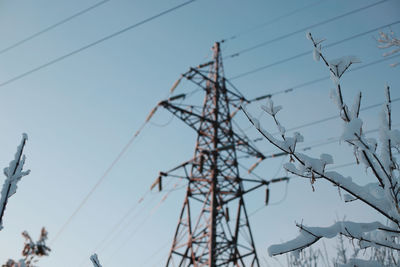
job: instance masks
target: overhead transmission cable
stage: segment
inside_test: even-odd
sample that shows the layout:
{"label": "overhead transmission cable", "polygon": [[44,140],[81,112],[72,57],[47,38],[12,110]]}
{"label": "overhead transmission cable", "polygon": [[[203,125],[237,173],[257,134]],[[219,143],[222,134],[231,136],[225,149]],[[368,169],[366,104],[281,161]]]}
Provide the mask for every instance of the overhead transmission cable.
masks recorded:
{"label": "overhead transmission cable", "polygon": [[[135,218],[137,218],[144,209],[150,204],[151,204],[154,199],[154,195],[150,202],[148,200],[144,205],[142,204],[146,197],[150,191],[149,189],[137,202],[134,202],[124,215],[118,221],[106,234],[96,246],[93,250],[93,252],[95,252],[99,253],[105,250],[109,244],[113,242],[115,238],[119,236],[119,234],[123,231],[124,227],[122,225],[126,222],[127,222],[129,218],[131,215]],[[87,258],[86,253],[85,255],[82,259],[80,264],[78,266],[82,267],[86,264],[87,260]],[[135,212],[139,205],[143,205],[141,210]]]}
{"label": "overhead transmission cable", "polygon": [[2,87],[18,80],[47,67],[59,62],[63,60],[79,53],[97,45],[103,42],[113,38],[133,29],[158,18],[162,16],[172,12],[178,9],[197,1],[198,0],[190,0],[185,2],[163,11],[145,19],[124,28],[90,43],[61,56],[47,62],[30,70],[13,77],[5,81],[0,83],[0,87]]}
{"label": "overhead transmission cable", "polygon": [[[149,205],[152,205],[156,198],[155,199],[156,194],[154,194],[148,202],[143,206],[142,205],[142,209],[138,211],[128,220],[134,209],[133,207],[125,213],[123,217],[121,217],[121,218],[116,225],[118,225],[118,228],[112,228],[108,234],[108,235],[113,238],[104,238],[98,245],[95,250],[96,252],[99,248],[99,252],[102,252],[107,249],[107,247],[115,241],[124,231],[124,230],[128,229],[132,226],[136,219],[137,219],[147,210]],[[149,189],[146,194],[141,198],[139,200],[135,206],[137,207],[140,203],[144,201],[145,195],[151,192],[151,189]],[[165,185],[166,188],[172,180],[169,180]],[[124,222],[125,220],[126,222],[124,227],[120,227]]]}
{"label": "overhead transmission cable", "polygon": [[254,26],[246,30],[237,33],[227,38],[225,38],[220,42],[227,42],[225,41],[236,39],[242,36],[250,33],[260,28],[273,24],[278,21],[291,16],[306,9],[308,9],[316,6],[324,2],[327,2],[324,0],[320,0],[294,10],[284,14],[260,24]]}
{"label": "overhead transmission cable", "polygon": [[[263,209],[267,206],[271,206],[280,204],[287,198],[288,192],[288,185],[289,183],[287,181],[285,188],[284,196],[279,201],[271,203],[268,205],[263,205],[255,209],[254,211],[250,212],[248,216],[250,217],[254,215]],[[349,162],[347,163],[325,168],[328,170],[338,169],[346,167],[351,166],[358,164],[357,162]],[[297,177],[298,176],[288,176],[289,179]],[[375,129],[367,132],[377,131],[380,129],[376,130]]]}
{"label": "overhead transmission cable", "polygon": [[[330,79],[329,75],[322,77],[305,82],[296,85],[282,90],[276,91],[263,97],[263,98],[267,98],[280,94],[293,92],[294,90],[298,89],[326,80]],[[400,54],[392,56],[383,58],[364,64],[360,66],[349,69],[345,72],[347,73],[363,69],[392,59],[396,58],[400,56]],[[251,102],[259,99],[260,98],[256,98],[250,101]]]}
{"label": "overhead transmission cable", "polygon": [[45,33],[50,31],[55,28],[82,15],[99,7],[107,2],[111,1],[109,0],[103,0],[101,1],[96,3],[84,9],[79,11],[76,13],[57,22],[21,40],[16,42],[9,46],[0,50],[0,54],[2,54],[8,51],[21,45],[26,42],[31,40]]}
{"label": "overhead transmission cable", "polygon": [[[146,211],[148,206],[153,203],[155,199],[155,195],[151,196],[150,203],[148,200],[141,209],[134,213],[138,206],[144,202],[151,190],[150,188],[143,194],[141,198],[130,207],[127,211],[118,221],[108,232],[104,237],[97,245],[93,251],[100,252],[104,252],[110,244],[114,242],[124,231],[132,226],[133,222],[137,219]],[[157,209],[160,204],[165,200],[170,192],[174,191],[175,186],[169,190],[166,196],[164,196],[162,200],[157,204],[153,210]],[[83,266],[88,258],[85,257],[79,266]],[[168,186],[173,180],[169,180],[164,186]]]}
{"label": "overhead transmission cable", "polygon": [[[297,149],[301,151],[305,151],[310,150],[317,147],[323,146],[337,142],[341,139],[337,137],[331,137],[326,139],[325,139],[311,143],[312,144],[303,145],[297,148]],[[265,157],[268,158],[274,158],[282,156],[286,156],[287,154],[286,152],[282,152],[274,153],[275,151],[265,151],[262,153],[266,154],[273,153]],[[363,133],[366,134],[377,132],[381,129],[378,128],[373,128],[375,129],[368,130]],[[400,122],[391,126],[396,127],[400,126]]]}
{"label": "overhead transmission cable", "polygon": [[[334,143],[339,141],[341,139],[337,137],[332,137],[327,139],[325,140],[327,141],[321,141],[323,142],[316,143],[312,145],[305,146],[305,145],[298,148],[304,151],[309,150],[313,148],[322,146]],[[380,128],[376,128],[374,129],[368,130],[363,133],[366,134],[377,132],[381,129]],[[400,125],[400,124],[394,124],[393,127],[396,127]]]}
{"label": "overhead transmission cable", "polygon": [[230,58],[235,57],[259,48],[270,44],[279,41],[283,40],[296,34],[304,32],[308,30],[316,27],[321,26],[339,19],[362,11],[376,6],[386,2],[390,0],[382,0],[377,2],[376,2],[353,10],[334,17],[325,20],[317,23],[312,24],[292,32],[288,33],[267,41],[262,42],[253,46],[243,49],[237,52],[231,54],[223,58]]}
{"label": "overhead transmission cable", "polygon": [[150,121],[150,120],[156,111],[157,105],[149,114],[144,122],[134,134],[123,147],[121,151],[117,155],[103,174],[97,181],[94,185],[81,201],[78,206],[68,218],[64,224],[63,224],[50,243],[53,244],[59,237],[63,232],[86,203],[91,196],[97,189],[109,174],[122,157],[128,150],[129,148],[144,128]]}
{"label": "overhead transmission cable", "polygon": [[128,244],[128,243],[138,232],[145,224],[156,212],[165,201],[168,197],[170,193],[174,191],[173,189],[179,184],[175,183],[173,187],[174,188],[169,189],[167,192],[161,199],[157,204],[157,205],[152,208],[148,213],[146,217],[130,232],[117,249],[112,253],[108,259],[106,259],[106,262],[112,258],[119,253],[120,253],[121,249]]}
{"label": "overhead transmission cable", "polygon": [[142,262],[140,266],[148,266],[148,262],[155,259],[153,258],[160,253],[164,251],[162,250],[167,247],[169,244],[170,246],[171,241],[169,239],[168,241],[162,244],[162,246],[161,246],[148,257],[144,260]]}
{"label": "overhead transmission cable", "polygon": [[[326,80],[330,78],[330,76],[325,76],[316,79],[301,83],[293,86],[286,89],[281,90],[254,98],[249,100],[248,103],[249,103],[262,100],[268,98],[270,98],[277,95],[286,93],[290,93],[297,89],[320,82]],[[396,55],[388,57],[387,57],[376,60],[351,69],[349,69],[345,72],[350,72],[355,71],[375,65],[391,59],[399,57],[400,55]],[[226,83],[227,82],[233,87],[237,90],[239,90],[232,84],[231,79],[226,79]]]}
{"label": "overhead transmission cable", "polygon": [[[339,118],[338,115],[334,115],[325,118],[310,122],[300,125],[286,129],[286,132],[292,131],[311,126],[328,121]],[[379,103],[360,108],[360,111],[363,111],[378,107],[383,105],[384,103],[382,102],[380,103]],[[400,97],[392,99],[391,102],[393,103],[399,101],[400,101]],[[276,135],[280,133],[277,132],[272,135]]]}
{"label": "overhead transmission cable", "polygon": [[[283,197],[279,200],[275,202],[271,203],[270,203],[267,205],[265,205],[265,204],[257,208],[253,211],[249,213],[248,217],[251,217],[263,209],[267,206],[273,206],[278,205],[282,203],[286,200],[288,193],[289,182],[286,182],[285,187],[285,191]],[[287,177],[290,179],[294,177],[292,176]]]}
{"label": "overhead transmission cable", "polygon": [[153,204],[156,198],[153,196],[148,203],[147,202],[145,206],[142,206],[142,209],[138,211],[134,214],[128,219],[128,218],[130,214],[127,213],[127,218],[119,224],[123,225],[121,224],[125,223],[123,227],[119,227],[119,229],[113,230],[112,229],[113,235],[112,233],[111,238],[101,244],[101,249],[99,249],[99,253],[103,254],[109,249],[110,245],[114,243],[120,238],[122,234],[125,234],[126,230],[129,229],[134,226],[139,218],[141,218],[143,214],[147,211],[149,206]]}
{"label": "overhead transmission cable", "polygon": [[[309,55],[313,52],[313,50],[309,50],[277,61],[269,64],[258,67],[252,70],[241,73],[229,78],[231,80],[237,79],[269,68],[285,63],[304,56]],[[351,40],[361,37],[370,33],[372,33],[384,28],[390,27],[399,23],[400,23],[400,20],[397,20],[397,21],[387,24],[379,26],[364,32],[353,35],[338,41],[333,42],[322,47],[327,48],[332,47]]]}
{"label": "overhead transmission cable", "polygon": [[[358,165],[361,163],[359,161],[359,163],[352,161],[354,162],[350,162],[346,163],[333,166],[329,167],[326,167],[326,170],[331,170],[338,169],[351,166]],[[395,155],[399,155],[399,153],[397,152],[395,153],[393,154]]]}
{"label": "overhead transmission cable", "polygon": [[[127,211],[119,220],[110,230],[100,242],[99,242],[94,250],[96,252],[101,250],[101,251],[105,249],[106,245],[105,245],[107,240],[111,240],[116,231],[121,228],[122,224],[135,212],[138,207],[144,200],[150,191],[151,190],[147,190],[145,194],[127,210]],[[141,211],[137,212],[136,212],[134,217],[137,217]]]}

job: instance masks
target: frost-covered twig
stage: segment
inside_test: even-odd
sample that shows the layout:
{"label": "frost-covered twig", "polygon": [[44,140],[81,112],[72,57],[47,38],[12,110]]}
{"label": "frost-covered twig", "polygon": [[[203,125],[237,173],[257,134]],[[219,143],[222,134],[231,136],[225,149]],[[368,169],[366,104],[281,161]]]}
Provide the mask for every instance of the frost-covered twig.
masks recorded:
{"label": "frost-covered twig", "polygon": [[25,230],[22,234],[25,239],[25,242],[22,254],[24,258],[19,260],[18,262],[10,259],[1,267],[34,267],[33,263],[37,262],[37,257],[47,256],[51,250],[46,244],[47,237],[48,233],[43,226],[38,242],[34,242],[28,233]]}
{"label": "frost-covered twig", "polygon": [[90,260],[91,260],[94,266],[95,267],[102,267],[102,266],[99,261],[97,254],[96,253],[90,256]]}
{"label": "frost-covered twig", "polygon": [[300,250],[313,244],[323,237],[326,238],[333,238],[340,234],[349,238],[358,240],[360,248],[364,248],[373,246],[384,247],[400,251],[400,245],[385,238],[387,234],[378,232],[380,228],[384,227],[381,223],[377,222],[369,223],[358,223],[347,221],[340,221],[329,227],[308,227],[299,224],[295,225],[300,228],[300,234],[297,238],[282,244],[270,246],[268,249],[269,254],[273,256],[293,251]]}
{"label": "frost-covered twig", "polygon": [[303,140],[303,138],[299,133],[295,133],[293,138],[285,137],[286,142],[279,141],[261,127],[257,119],[251,116],[243,106],[242,108],[244,112],[250,121],[265,138],[279,149],[286,152],[299,163],[298,168],[292,163],[288,163],[284,164],[284,168],[293,174],[305,177],[318,178],[323,178],[329,181],[335,185],[341,188],[356,198],[362,201],[379,212],[397,223],[400,223],[400,217],[398,213],[387,212],[388,202],[374,196],[375,194],[381,191],[375,191],[373,196],[370,192],[366,192],[366,188],[355,184],[350,177],[345,177],[337,172],[331,171],[325,173],[325,165],[334,163],[331,156],[327,154],[322,154],[320,158],[313,158],[301,153],[294,151],[295,144]]}
{"label": "frost-covered twig", "polygon": [[[341,112],[341,117],[345,123],[345,130],[342,136],[343,140],[354,146],[357,162],[360,158],[367,168],[371,168],[380,185],[395,204],[397,210],[399,211],[397,195],[399,191],[399,184],[392,171],[396,168],[391,151],[392,147],[391,140],[391,135],[396,135],[396,132],[391,132],[391,111],[390,107],[391,103],[389,86],[385,89],[386,100],[385,104],[386,108],[386,112],[382,115],[382,122],[380,134],[381,143],[383,144],[381,156],[378,156],[376,152],[377,142],[372,139],[368,139],[363,135],[362,122],[358,117],[360,107],[361,93],[356,97],[355,103],[350,111],[347,106],[343,101],[343,97],[340,87],[340,77],[351,64],[359,61],[354,59],[344,60],[344,68],[343,72],[333,71],[331,67],[332,63],[328,63],[322,54],[321,49],[318,49],[318,53],[330,70],[332,79],[335,83],[337,87],[336,93],[333,91],[331,95],[337,104]],[[312,37],[311,33],[307,33],[307,37],[312,41],[315,48],[320,44]],[[341,64],[343,60],[335,60]]]}
{"label": "frost-covered twig", "polygon": [[52,250],[46,245],[46,241],[48,238],[48,233],[44,227],[43,227],[38,241],[34,242],[27,232],[25,231],[21,234],[24,236],[25,240],[25,245],[22,254],[24,257],[24,261],[27,267],[30,267],[35,260],[33,260],[37,257],[48,256],[48,253]]}
{"label": "frost-covered twig", "polygon": [[[381,44],[377,46],[379,47],[378,48],[382,49],[395,48],[390,51],[383,54],[384,57],[390,56],[399,52],[400,50],[400,39],[396,37],[394,32],[390,31],[389,33],[381,32],[379,32],[379,39],[377,39],[377,42]],[[390,65],[393,67],[397,66],[400,63],[399,62],[393,63]]]}
{"label": "frost-covered twig", "polygon": [[[360,200],[386,217],[391,223],[391,227],[385,227],[379,223],[364,223],[340,222],[328,228],[306,227],[302,225],[297,226],[302,230],[297,238],[283,244],[271,246],[269,250],[270,256],[300,250],[311,245],[323,237],[328,238],[341,234],[353,240],[358,240],[360,247],[374,246],[396,250],[400,250],[400,245],[398,244],[400,224],[399,194],[400,190],[399,166],[391,150],[400,148],[400,131],[391,129],[391,103],[389,87],[385,87],[386,100],[380,127],[380,144],[374,139],[368,138],[364,135],[363,122],[359,117],[362,93],[358,93],[353,104],[350,109],[344,101],[340,79],[347,69],[354,63],[360,61],[354,56],[343,57],[339,59],[328,61],[321,51],[321,41],[314,38],[311,33],[307,33],[307,38],[312,41],[314,48],[313,56],[315,60],[322,60],[328,68],[336,88],[331,92],[331,96],[338,107],[340,117],[344,122],[344,130],[340,139],[351,145],[353,148],[357,163],[363,163],[366,168],[370,168],[378,182],[360,186],[350,178],[333,171],[326,171],[326,164],[333,164],[333,158],[328,154],[323,154],[317,159],[296,151],[296,144],[303,141],[302,135],[296,132],[293,137],[288,137],[284,128],[277,118],[277,113],[281,110],[280,106],[276,107],[270,98],[262,109],[272,117],[281,135],[281,141],[262,128],[258,120],[252,116],[243,106],[242,109],[250,121],[267,140],[282,151],[290,155],[290,162],[283,165],[286,170],[298,176],[309,178],[312,184],[319,178],[325,179],[350,194],[345,196],[347,201]],[[376,151],[380,147],[380,154]],[[297,166],[293,162],[297,162]]]}
{"label": "frost-covered twig", "polygon": [[23,176],[30,174],[30,170],[23,171],[23,167],[25,162],[25,155],[23,155],[23,150],[25,145],[28,138],[24,132],[21,143],[17,148],[17,151],[14,157],[14,160],[11,161],[8,167],[4,168],[4,173],[6,177],[1,193],[0,202],[0,231],[3,227],[2,220],[4,213],[9,197],[16,193],[17,184]]}
{"label": "frost-covered twig", "polygon": [[348,263],[344,264],[338,264],[337,267],[382,267],[381,262],[368,260],[356,259],[350,259]]}

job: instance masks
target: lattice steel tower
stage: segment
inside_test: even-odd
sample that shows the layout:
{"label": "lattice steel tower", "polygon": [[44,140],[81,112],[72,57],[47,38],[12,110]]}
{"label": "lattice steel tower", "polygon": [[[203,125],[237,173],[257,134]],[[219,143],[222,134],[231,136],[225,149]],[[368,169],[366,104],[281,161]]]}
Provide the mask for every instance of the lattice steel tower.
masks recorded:
{"label": "lattice steel tower", "polygon": [[[259,162],[266,158],[250,142],[248,138],[236,132],[232,126],[232,118],[240,108],[240,104],[248,101],[240,93],[227,89],[224,75],[219,42],[213,46],[213,60],[190,70],[182,75],[182,79],[190,80],[202,88],[205,92],[205,99],[201,110],[189,105],[178,104],[176,100],[185,97],[183,93],[158,104],[174,114],[197,132],[197,141],[193,159],[186,162],[167,172],[161,172],[157,181],[152,187],[158,184],[160,191],[162,187],[162,180],[168,176],[187,179],[188,183],[186,194],[170,252],[166,266],[260,266],[250,226],[243,195],[268,183],[284,180],[288,178],[275,179],[270,181],[249,179],[243,178],[239,173],[238,153],[245,153],[251,157],[258,158]],[[252,186],[246,190],[242,182],[252,182]],[[178,170],[185,175],[177,175]]]}

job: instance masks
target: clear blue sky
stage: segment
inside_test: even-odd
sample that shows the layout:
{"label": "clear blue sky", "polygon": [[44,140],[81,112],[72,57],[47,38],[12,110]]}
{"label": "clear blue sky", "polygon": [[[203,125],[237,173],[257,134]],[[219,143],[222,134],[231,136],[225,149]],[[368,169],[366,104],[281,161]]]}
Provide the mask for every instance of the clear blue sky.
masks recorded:
{"label": "clear blue sky", "polygon": [[[215,41],[240,33],[239,37],[222,44],[222,54],[227,55],[378,1],[366,0],[325,0],[321,1],[265,0],[244,1],[236,0],[199,0],[189,5],[4,86],[0,86],[0,120],[1,124],[0,147],[0,166],[5,167],[12,158],[23,131],[29,134],[26,167],[33,171],[20,182],[17,194],[10,199],[4,218],[4,228],[0,233],[0,264],[10,257],[18,259],[23,245],[22,231],[27,230],[36,239],[42,226],[47,226],[50,241],[112,162],[155,105],[166,96],[174,81],[191,66],[207,61],[211,55],[211,47]],[[89,257],[117,222],[146,192],[161,170],[167,170],[192,157],[196,138],[195,133],[177,119],[171,120],[167,111],[159,110],[152,121],[158,124],[170,123],[163,127],[149,124],[61,235],[53,242],[50,257],[40,259],[39,266],[48,267],[90,266]],[[25,72],[178,4],[183,1],[111,0],[92,11],[0,55],[0,84]],[[372,221],[380,218],[376,213],[357,203],[343,204],[336,188],[323,181],[317,181],[314,193],[308,181],[292,178],[285,198],[285,183],[271,187],[271,203],[282,202],[262,209],[250,217],[260,259],[265,257],[272,267],[278,263],[267,256],[266,249],[269,245],[295,237],[297,233],[294,221],[317,226],[330,225],[337,218]],[[103,266],[163,266],[172,240],[184,195],[184,183],[180,183],[162,204],[158,205],[166,192],[147,194],[146,198],[128,218],[119,235],[104,243],[98,254]],[[30,1],[0,0],[0,50],[97,2],[86,0],[57,1],[41,0]],[[314,62],[311,54],[232,81],[249,98],[286,89],[329,74],[322,64]],[[325,80],[273,98],[275,102],[284,106],[281,116],[283,124],[288,128],[338,114],[329,98],[330,80]],[[313,35],[327,38],[326,44],[396,21],[400,18],[400,0],[390,0],[385,3],[312,29]],[[358,89],[363,92],[363,107],[383,101],[383,87],[387,81],[391,86],[393,98],[400,97],[400,69],[388,67],[393,59],[343,76],[344,96],[350,104]],[[311,49],[310,43],[302,32],[285,39],[224,61],[225,73],[228,78]],[[329,59],[349,54],[358,56],[365,64],[382,58],[375,40],[377,32],[325,49]],[[306,145],[340,135],[341,124],[338,119],[302,129]],[[323,152],[331,153],[338,165],[354,161],[346,144],[334,144],[313,148],[309,153],[316,156]],[[282,158],[263,162],[256,172],[267,179],[286,174],[281,168]],[[361,166],[337,169],[363,184],[372,180]],[[246,197],[249,214],[261,207],[264,200],[264,189]],[[367,130],[377,128],[378,107],[361,113]],[[253,28],[280,16],[313,3],[318,4],[263,27]],[[260,137],[243,115],[239,115],[238,122],[254,138]],[[393,104],[394,124],[400,123],[400,101]],[[276,152],[268,142],[256,143],[262,151]],[[189,83],[182,83],[176,92],[189,92],[192,88]],[[270,121],[265,118],[265,128],[276,131]],[[195,94],[191,99],[202,102],[202,94]],[[400,27],[398,23],[391,28],[400,34]],[[257,104],[249,109],[257,113]],[[262,266],[268,266],[262,259]]]}

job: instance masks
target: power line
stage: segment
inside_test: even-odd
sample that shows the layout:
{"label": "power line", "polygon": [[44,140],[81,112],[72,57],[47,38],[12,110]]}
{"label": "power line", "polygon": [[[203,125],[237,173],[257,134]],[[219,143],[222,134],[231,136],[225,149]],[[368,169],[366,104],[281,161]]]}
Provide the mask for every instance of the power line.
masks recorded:
{"label": "power line", "polygon": [[[346,167],[355,165],[359,165],[361,163],[353,162],[347,162],[349,163],[339,164],[341,165],[336,165],[331,167],[327,167],[326,170],[332,170]],[[395,153],[395,155],[399,155],[399,153]]]}
{"label": "power line", "polygon": [[[104,250],[123,230],[122,224],[128,219],[130,215],[132,215],[139,205],[144,201],[146,196],[149,192],[150,191],[146,191],[146,193],[136,202],[130,207],[124,215],[107,233],[103,238],[96,246],[93,250],[93,252],[97,252],[98,253],[104,251]],[[86,253],[81,262],[78,266],[83,267],[87,261],[87,258]],[[138,217],[143,210],[146,208],[142,206],[142,210],[137,212],[134,214],[134,218]],[[119,233],[115,234],[118,229]],[[151,201],[154,201],[154,196],[153,198]],[[150,204],[146,202],[146,204],[144,205]]]}
{"label": "power line", "polygon": [[[298,150],[303,151],[311,150],[312,149],[318,147],[323,146],[337,142],[341,139],[337,137],[331,137],[326,139],[315,142],[312,143],[314,144],[308,145],[304,145],[298,148]],[[268,156],[266,156],[270,158],[273,157],[286,156],[287,154],[285,153],[279,152]],[[377,132],[381,129],[380,128],[376,128],[374,129],[368,130],[363,133],[366,134]],[[398,123],[391,126],[396,127],[400,126],[400,123]],[[273,153],[275,151],[270,151],[266,152],[262,152],[265,154],[269,153]]]}
{"label": "power line", "polygon": [[[104,237],[97,245],[93,251],[97,252],[101,252],[105,250],[111,244],[128,228],[132,225],[135,220],[139,218],[147,209],[149,205],[153,203],[155,199],[155,195],[151,196],[150,203],[148,200],[145,204],[141,204],[146,200],[148,194],[152,191],[149,189],[139,198],[137,202],[134,202],[132,206],[128,210],[108,232]],[[84,257],[80,265],[78,266],[83,266],[87,260],[87,257]],[[139,205],[143,205],[140,211],[134,212],[138,207]],[[172,180],[170,180],[165,184],[166,188]],[[175,191],[170,189],[169,192]],[[124,224],[125,222],[125,226],[121,226]],[[130,215],[135,214],[132,216]]]}
{"label": "power line", "polygon": [[[263,96],[263,98],[269,98],[276,95],[283,93],[288,93],[293,91],[296,89],[322,81],[330,78],[330,76],[326,76],[320,78],[303,83],[284,90],[282,90]],[[318,124],[321,123],[338,118],[337,115],[333,115],[325,118],[310,122],[300,125],[287,129],[286,130],[287,132]],[[355,71],[364,68],[380,63],[386,60],[385,59],[384,57],[383,59],[377,60],[358,67],[351,69],[347,70],[347,72]],[[379,103],[364,107],[359,110],[362,111],[374,108],[379,106],[383,104],[384,103]],[[400,100],[400,98],[396,98],[392,100],[392,102],[396,102]],[[388,60],[396,57],[400,56],[399,54],[395,56],[390,57],[392,58],[388,58]],[[255,98],[255,99],[249,101],[251,102],[259,100],[257,99],[259,98]],[[280,133],[277,132],[272,135],[276,135]],[[258,139],[256,139],[252,141],[258,141]]]}
{"label": "power line", "polygon": [[117,163],[128,150],[128,149],[132,144],[133,142],[139,135],[149,121],[151,117],[150,116],[154,114],[155,113],[151,112],[150,115],[146,120],[130,139],[128,141],[124,146],[110,165],[103,174],[98,180],[95,184],[85,196],[78,206],[68,218],[65,223],[64,223],[51,241],[51,244],[53,244],[63,232],[86,203],[90,197],[97,189],[100,185],[105,179]]}
{"label": "power line", "polygon": [[[268,205],[263,205],[253,211],[249,213],[249,217],[253,216],[254,215],[260,211],[268,206],[270,206],[280,204],[286,199],[288,191],[288,183],[289,185],[288,181],[286,184],[285,191],[284,195],[281,200],[278,201],[270,204]],[[332,170],[337,169],[360,164],[356,162],[348,162],[348,163],[337,165],[331,167],[327,167],[326,170]],[[297,177],[298,176],[288,176],[289,179]],[[376,130],[371,130],[374,131],[378,131]],[[397,152],[396,154],[398,154]]]}
{"label": "power line", "polygon": [[90,11],[110,1],[111,0],[103,0],[76,13],[68,17],[63,19],[58,22],[47,27],[11,45],[1,50],[0,49],[0,54],[2,54],[14,48],[19,46],[24,43],[37,37],[61,25]]}
{"label": "power line", "polygon": [[[284,93],[288,93],[300,88],[320,82],[325,80],[330,79],[330,76],[325,76],[319,78],[302,83],[289,88],[271,93],[270,96],[273,96]],[[347,73],[355,71],[372,66],[383,62],[395,58],[399,57],[400,55],[395,55],[393,56],[379,59],[362,65],[358,67],[353,68],[346,71]]]}
{"label": "power line", "polygon": [[169,240],[165,243],[161,245],[163,246],[161,246],[148,257],[144,260],[140,266],[148,266],[148,262],[152,260],[153,258],[154,260],[154,256],[155,256],[163,251],[163,249],[169,245],[171,241]]}
{"label": "power line", "polygon": [[[274,92],[274,93],[269,94],[250,100],[250,102],[257,101],[265,98],[269,98],[276,95],[284,93],[288,93],[292,92],[296,89],[309,85],[325,80],[330,78],[330,76],[326,76],[313,80],[294,86],[290,88]],[[327,121],[337,118],[337,115],[333,115],[316,121],[314,121],[297,126],[287,129],[286,130],[286,131],[290,131],[295,130],[306,127],[321,123]],[[384,58],[383,58],[352,69],[347,70],[347,72],[355,71],[361,69],[380,63],[387,60]],[[384,103],[377,103],[379,104],[374,104],[360,109],[361,111],[370,109],[381,105]],[[394,58],[400,56],[400,55],[396,55],[389,58],[386,59],[388,60]],[[396,102],[400,100],[400,98],[396,98],[391,102]],[[233,87],[233,85],[227,78],[226,82],[227,80]],[[275,132],[273,135],[279,134],[280,133]],[[258,139],[256,139],[252,141],[258,141]],[[246,130],[241,130],[244,131]]]}
{"label": "power line", "polygon": [[196,1],[198,0],[190,0],[183,3],[161,12],[134,24],[124,28],[118,31],[104,37],[88,44],[82,47],[72,51],[48,62],[32,69],[16,76],[10,79],[0,83],[0,87],[2,87],[29,75],[35,72],[61,61],[65,59],[81,52],[97,45],[101,43],[124,33],[135,28],[158,18]]}
{"label": "power line", "polygon": [[[290,128],[285,131],[291,131],[306,127],[311,126],[324,122],[338,118],[340,118],[336,115],[332,116],[330,116],[322,119],[307,123]],[[380,106],[385,103],[382,102],[380,103],[374,104],[360,109],[360,111],[363,111],[371,109]],[[391,101],[393,103],[399,101],[400,101],[400,97],[398,98],[396,98]],[[274,133],[274,135],[277,134],[279,133]]]}
{"label": "power line", "polygon": [[314,2],[310,4],[287,13],[283,14],[282,15],[263,23],[257,25],[248,29],[237,33],[228,38],[224,38],[221,42],[227,42],[225,41],[236,39],[242,36],[250,33],[258,29],[272,24],[280,20],[291,16],[306,9],[316,6],[323,2],[326,2],[323,0],[319,0],[321,1]]}
{"label": "power line", "polygon": [[[243,77],[269,68],[278,65],[288,62],[293,60],[307,55],[311,55],[311,54],[313,50],[309,50],[298,54],[269,64],[261,66],[249,71],[244,72],[230,78],[230,80],[238,79]],[[397,24],[400,23],[400,21],[399,20],[394,22],[377,27],[361,33],[357,34],[351,36],[324,46],[324,48],[327,48],[332,47],[345,42],[358,38],[370,33],[375,32],[380,29],[392,26]]]}
{"label": "power line", "polygon": [[278,41],[283,40],[291,36],[308,30],[328,23],[339,19],[356,13],[373,7],[388,1],[390,0],[381,0],[381,1],[359,8],[353,10],[337,16],[328,19],[318,23],[312,24],[298,30],[282,35],[278,37],[258,44],[229,55],[224,58],[232,58],[259,48]]}
{"label": "power line", "polygon": [[[139,229],[143,227],[147,221],[151,218],[164,202],[172,191],[174,191],[173,189],[179,184],[177,183],[176,183],[173,188],[170,189],[161,199],[157,204],[157,205],[152,208],[148,213],[146,217],[131,231],[123,241],[117,248],[110,256],[106,261],[106,262],[110,259],[114,257],[119,253],[120,253],[121,249],[126,246],[127,243],[138,233]],[[130,228],[128,224],[126,228]],[[132,218],[136,220],[136,217]]]}
{"label": "power line", "polygon": [[[265,98],[269,98],[280,94],[289,93],[293,92],[294,90],[302,88],[325,80],[330,79],[330,76],[324,76],[319,78],[302,83],[296,85],[282,90],[276,91],[272,93],[259,97],[250,100],[250,102],[261,100]],[[353,68],[346,71],[347,73],[350,72],[355,71],[375,65],[391,59],[396,58],[400,56],[400,53],[399,55],[395,55],[390,57],[383,58],[365,64],[358,67]],[[229,80],[230,79],[226,79],[226,81],[233,85]]]}
{"label": "power line", "polygon": [[[105,250],[111,244],[127,229],[129,229],[132,224],[147,210],[148,210],[148,206],[152,204],[155,200],[155,194],[151,197],[150,201],[144,204],[141,210],[137,211],[129,220],[127,220],[139,204],[140,204],[144,201],[147,194],[151,192],[150,188],[139,200],[136,204],[129,209],[113,228],[109,232],[105,238],[97,245],[95,251],[99,250],[101,252]],[[170,184],[172,179],[165,184],[165,188]],[[120,227],[125,221],[126,222],[124,227]],[[173,191],[170,188],[169,192]]]}

